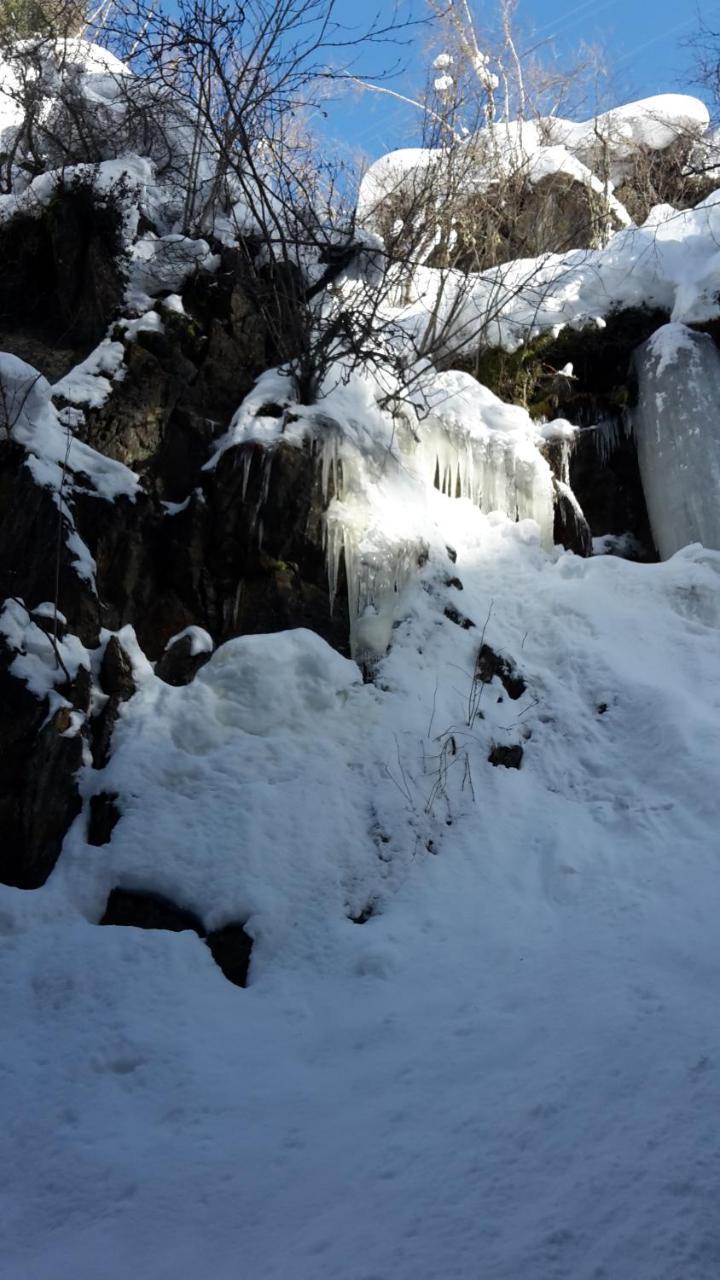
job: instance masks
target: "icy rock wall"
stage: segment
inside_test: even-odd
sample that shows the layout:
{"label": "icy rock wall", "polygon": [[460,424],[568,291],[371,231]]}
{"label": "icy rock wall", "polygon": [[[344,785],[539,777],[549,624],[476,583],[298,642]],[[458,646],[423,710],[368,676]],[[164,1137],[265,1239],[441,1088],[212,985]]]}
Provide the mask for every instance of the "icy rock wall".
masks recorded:
{"label": "icy rock wall", "polygon": [[711,337],[675,323],[661,327],[635,354],[639,396],[634,421],[640,470],[654,541],[663,560],[690,543],[699,542],[710,548],[720,549],[720,354]]}

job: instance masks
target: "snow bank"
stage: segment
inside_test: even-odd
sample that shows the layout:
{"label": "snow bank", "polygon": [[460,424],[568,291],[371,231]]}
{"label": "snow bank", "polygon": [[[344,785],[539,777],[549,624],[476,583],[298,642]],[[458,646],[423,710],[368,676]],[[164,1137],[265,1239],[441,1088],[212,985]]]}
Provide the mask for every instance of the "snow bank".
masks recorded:
{"label": "snow bank", "polygon": [[[437,580],[440,562],[427,564],[375,686],[308,633],[244,638],[222,647],[191,686],[173,690],[146,672],[119,721],[117,747],[107,771],[83,771],[83,795],[115,789],[122,817],[103,850],[85,844],[85,814],[75,823],[50,883],[34,893],[0,889],[6,1159],[0,1162],[5,1280],[52,1280],[59,1272],[123,1280],[132,1272],[189,1280],[208,1266],[219,1280],[236,1280],[239,1253],[247,1280],[285,1280],[290,1255],[296,1280],[457,1277],[498,1277],[608,1274],[620,1280],[715,1280],[716,1208],[705,1171],[714,1162],[718,1035],[711,983],[718,964],[717,791],[720,556],[693,548],[658,566],[544,555],[521,526],[434,491],[433,519],[456,553],[463,594]],[[195,934],[97,927],[108,890],[117,884],[158,890],[201,912],[208,928],[240,915],[255,938],[248,990],[231,987]],[[482,625],[486,641],[519,665],[529,690],[513,704],[497,679],[482,689],[479,718],[467,725],[467,702]],[[524,743],[520,772],[487,764],[492,741]],[[441,750],[453,738],[445,790],[427,812]],[[468,633],[443,616],[450,596],[479,624]]]}
{"label": "snow bank", "polygon": [[602,250],[584,250],[513,261],[470,277],[421,267],[414,272],[409,303],[392,311],[393,318],[411,333],[424,334],[430,315],[434,316],[444,345],[455,355],[476,350],[478,345],[499,346],[512,350],[540,333],[602,322],[608,314],[625,308],[642,307],[665,309],[672,320],[687,324],[703,323],[720,315],[717,291],[720,224],[720,193],[714,193],[691,210],[677,211],[667,206],[657,206],[642,226],[619,230]]}

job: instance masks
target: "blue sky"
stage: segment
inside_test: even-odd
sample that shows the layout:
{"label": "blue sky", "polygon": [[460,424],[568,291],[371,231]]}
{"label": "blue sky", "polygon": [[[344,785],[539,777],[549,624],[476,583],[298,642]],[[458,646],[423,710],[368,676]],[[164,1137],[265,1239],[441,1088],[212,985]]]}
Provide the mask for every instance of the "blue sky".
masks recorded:
{"label": "blue sky", "polygon": [[[617,103],[666,91],[699,92],[692,82],[693,56],[683,43],[698,28],[700,14],[707,25],[720,30],[720,0],[517,0],[516,26],[532,42],[533,38],[551,41],[559,60],[573,61],[581,41],[602,47],[613,74],[612,97]],[[365,94],[333,105],[327,131],[372,158],[396,146],[413,145],[416,116],[413,111],[394,104],[387,97]],[[423,78],[425,34],[416,33],[407,45],[384,53],[367,51],[366,65],[378,67],[384,59],[402,58],[405,69],[389,83],[406,92],[418,88]],[[339,0],[339,14],[351,25],[367,23],[375,12],[383,16],[392,12],[392,0]],[[481,26],[482,12],[495,13],[494,0],[470,0]],[[399,0],[405,12],[422,13],[422,0]]]}

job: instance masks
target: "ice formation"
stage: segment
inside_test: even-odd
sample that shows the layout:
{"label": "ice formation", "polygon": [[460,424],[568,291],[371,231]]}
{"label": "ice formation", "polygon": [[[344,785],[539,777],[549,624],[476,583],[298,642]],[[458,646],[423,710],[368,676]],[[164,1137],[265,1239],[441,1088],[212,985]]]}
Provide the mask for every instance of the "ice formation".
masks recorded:
{"label": "ice formation", "polygon": [[634,417],[639,463],[652,531],[660,555],[665,559],[689,543],[700,542],[706,547],[720,549],[720,424],[717,407],[720,402],[720,353],[710,336],[692,331],[679,323],[661,327],[635,354],[640,398]]}

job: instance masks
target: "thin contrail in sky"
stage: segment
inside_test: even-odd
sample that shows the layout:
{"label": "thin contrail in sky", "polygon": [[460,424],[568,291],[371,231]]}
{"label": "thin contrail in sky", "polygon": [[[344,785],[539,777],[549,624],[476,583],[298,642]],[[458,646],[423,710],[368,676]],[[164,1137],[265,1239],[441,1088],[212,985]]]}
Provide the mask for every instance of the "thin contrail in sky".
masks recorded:
{"label": "thin contrail in sky", "polygon": [[616,4],[619,0],[606,0],[601,5],[596,5],[595,0],[583,0],[583,2],[561,15],[554,21],[546,23],[535,31],[535,35],[541,35],[546,32],[558,33],[574,23],[577,19],[590,11],[593,18],[599,13]]}

